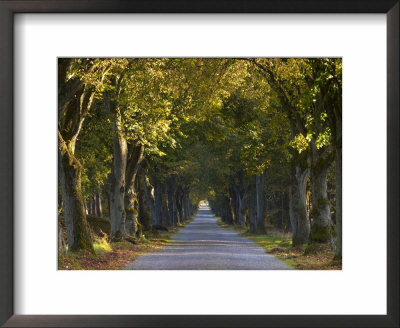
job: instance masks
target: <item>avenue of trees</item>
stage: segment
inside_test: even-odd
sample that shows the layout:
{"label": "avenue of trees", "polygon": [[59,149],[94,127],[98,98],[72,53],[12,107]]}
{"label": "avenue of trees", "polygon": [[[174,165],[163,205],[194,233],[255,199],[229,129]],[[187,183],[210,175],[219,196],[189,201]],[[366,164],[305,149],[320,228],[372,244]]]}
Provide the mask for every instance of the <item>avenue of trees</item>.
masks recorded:
{"label": "avenue of trees", "polygon": [[332,243],[339,259],[342,255],[342,133],[342,60],[337,58],[237,58],[99,58],[91,59],[63,58],[58,61],[58,131],[59,213],[65,220],[68,251],[88,250],[93,253],[93,244],[87,216],[102,217],[110,221],[110,240],[117,241],[127,238],[139,238],[145,231],[179,225],[195,214],[199,200],[207,199],[214,213],[226,223],[244,226],[254,233],[267,234],[270,227],[292,233],[293,246],[314,243]]}

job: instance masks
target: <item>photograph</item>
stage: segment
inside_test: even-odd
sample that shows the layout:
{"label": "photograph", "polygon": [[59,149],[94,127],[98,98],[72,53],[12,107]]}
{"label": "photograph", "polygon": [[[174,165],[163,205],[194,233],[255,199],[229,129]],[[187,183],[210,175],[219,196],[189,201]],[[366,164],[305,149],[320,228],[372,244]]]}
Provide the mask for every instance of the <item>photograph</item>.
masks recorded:
{"label": "photograph", "polygon": [[76,58],[58,57],[58,71],[58,185],[58,225],[57,238],[58,270],[342,270],[342,57],[320,58],[137,58]]}
{"label": "photograph", "polygon": [[0,110],[2,114],[0,122],[0,206],[2,210],[0,226],[0,327],[204,327],[399,327],[399,320],[399,81],[399,0],[310,1],[290,0],[251,1],[247,0],[189,2],[142,0],[128,1],[0,0]]}

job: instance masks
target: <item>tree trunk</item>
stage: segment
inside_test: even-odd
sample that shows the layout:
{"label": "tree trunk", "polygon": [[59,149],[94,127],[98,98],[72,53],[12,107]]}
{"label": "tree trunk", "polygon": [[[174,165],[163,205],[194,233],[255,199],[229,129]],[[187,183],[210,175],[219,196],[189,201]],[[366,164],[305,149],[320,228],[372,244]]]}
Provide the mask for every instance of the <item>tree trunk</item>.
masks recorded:
{"label": "tree trunk", "polygon": [[234,188],[231,183],[229,186],[229,188],[230,202],[233,214],[233,222],[234,224],[238,224],[238,219],[239,215],[238,213],[237,198],[236,193]]}
{"label": "tree trunk", "polygon": [[231,199],[225,195],[223,195],[223,200],[224,218],[224,222],[228,223],[229,224],[233,224],[234,219],[233,216],[233,211],[231,203]]}
{"label": "tree trunk", "polygon": [[175,226],[176,224],[176,219],[175,214],[176,210],[175,191],[175,176],[174,178],[173,176],[168,179],[167,184],[168,204],[168,219],[169,225]]}
{"label": "tree trunk", "polygon": [[100,194],[96,193],[95,195],[96,203],[96,216],[101,217],[102,217],[102,212],[101,199]]}
{"label": "tree trunk", "polygon": [[338,95],[338,105],[335,111],[334,109],[335,119],[335,127],[334,131],[335,141],[335,159],[336,163],[335,167],[336,185],[336,256],[334,257],[341,259],[342,257],[342,113],[341,92]]}
{"label": "tree trunk", "polygon": [[190,203],[189,192],[185,191],[184,193],[183,200],[183,206],[184,214],[183,212],[184,220],[185,221],[186,221],[190,219],[191,214]]}
{"label": "tree trunk", "polygon": [[189,212],[187,204],[187,197],[186,193],[184,193],[182,199],[183,216],[183,220],[184,222],[188,220],[189,218]]}
{"label": "tree trunk", "polygon": [[331,240],[331,224],[330,203],[327,192],[327,186],[328,170],[333,158],[333,154],[325,147],[318,149],[314,140],[313,139],[310,146],[312,155],[311,164],[311,207],[312,209],[310,214],[312,218],[311,237],[314,242],[327,242]]}
{"label": "tree trunk", "polygon": [[265,204],[264,203],[264,191],[265,175],[264,173],[255,177],[256,199],[256,221],[255,232],[258,233],[262,234],[266,233],[264,221]]}
{"label": "tree trunk", "polygon": [[[107,187],[108,188],[104,188],[105,199],[106,203],[106,208],[107,206],[106,212],[108,213],[108,217],[109,219],[110,211],[110,207],[111,209],[110,202],[110,195],[111,183],[109,183]],[[111,178],[111,174],[110,173],[108,178]],[[101,210],[104,211],[104,209]]]}
{"label": "tree trunk", "polygon": [[111,91],[105,91],[103,94],[104,105],[108,112],[112,117],[113,131],[114,135],[113,140],[113,160],[110,179],[111,180],[110,197],[110,211],[111,233],[111,239],[115,241],[122,240],[126,235],[125,223],[126,223],[125,199],[126,185],[126,173],[128,157],[128,146],[126,138],[124,134],[122,114],[118,99],[121,89],[122,76],[113,78],[112,84],[116,87],[115,92],[111,94]]}
{"label": "tree trunk", "polygon": [[176,194],[176,205],[178,217],[177,218],[177,222],[182,223],[183,223],[184,219],[183,200],[183,191],[181,186],[180,185],[177,189]]}
{"label": "tree trunk", "polygon": [[91,197],[91,214],[96,216],[96,201],[94,193]]}
{"label": "tree trunk", "polygon": [[153,225],[157,226],[161,226],[162,224],[162,190],[161,183],[157,182],[155,183],[154,184],[154,197],[155,215],[153,218]]}
{"label": "tree trunk", "polygon": [[249,214],[250,232],[257,233],[261,234],[266,232],[265,230],[264,213],[265,209],[264,204],[264,190],[265,174],[260,174],[262,175],[257,175],[253,177],[254,181],[254,185],[252,185],[252,191],[250,196],[249,209]]}
{"label": "tree trunk", "polygon": [[241,196],[238,192],[237,199],[238,197],[238,215],[239,215],[238,219],[238,223],[240,226],[244,226],[246,224],[245,219],[245,195]]}
{"label": "tree trunk", "polygon": [[169,214],[168,203],[167,199],[168,199],[167,193],[167,189],[166,184],[164,181],[161,185],[161,221],[163,226],[166,227],[170,226],[171,224],[169,221]]}
{"label": "tree trunk", "polygon": [[313,241],[318,242],[326,242],[330,240],[331,236],[331,227],[330,202],[328,198],[327,191],[327,176],[328,168],[323,168],[319,169],[313,168],[311,170],[311,201],[312,205],[311,216],[313,220],[312,223],[311,236]]}
{"label": "tree trunk", "polygon": [[295,166],[292,178],[293,180],[289,193],[289,210],[290,220],[292,228],[292,237],[293,245],[300,245],[309,243],[310,231],[310,224],[307,211],[306,200],[306,191],[307,179],[309,176],[310,171],[309,168],[302,168],[299,166]]}
{"label": "tree trunk", "polygon": [[[86,219],[86,213],[84,201],[81,189],[81,165],[74,155],[76,141],[79,135],[84,120],[92,105],[95,93],[95,89],[77,76],[67,79],[69,69],[73,59],[65,59],[59,59],[58,72],[58,131],[59,151],[58,155],[59,175],[63,198],[65,220],[67,228],[67,236],[69,251],[88,250],[94,254],[92,242],[88,225]],[[95,66],[90,64],[85,70],[88,71],[92,70]]]}
{"label": "tree trunk", "polygon": [[152,225],[156,225],[157,213],[155,203],[155,199],[154,195],[155,193],[154,188],[149,182],[145,175],[143,175],[143,183],[147,205],[149,206],[151,212],[152,224]]}
{"label": "tree trunk", "polygon": [[336,163],[335,167],[336,181],[336,258],[342,258],[342,151],[341,144],[337,147],[335,157]]}
{"label": "tree trunk", "polygon": [[137,200],[137,194],[136,196],[135,186],[136,176],[144,156],[144,146],[138,142],[133,144],[132,143],[128,145],[128,155],[126,169],[126,183],[125,202],[126,220],[126,224],[128,232],[132,235],[136,235],[138,228],[137,219],[138,213],[135,208],[135,204]]}
{"label": "tree trunk", "polygon": [[251,191],[249,197],[248,212],[249,210],[249,230],[251,233],[255,233],[257,229],[257,203],[256,186],[254,185],[255,186],[251,186]]}
{"label": "tree trunk", "polygon": [[60,215],[63,211],[63,202],[62,198],[61,189],[59,185],[58,187],[58,214]]}
{"label": "tree trunk", "polygon": [[284,228],[284,232],[287,233],[291,231],[291,225],[289,213],[289,194],[285,192],[283,192],[283,210],[284,216],[283,214],[283,219],[284,225],[283,223]]}
{"label": "tree trunk", "polygon": [[229,205],[232,216],[232,220],[231,224],[234,224],[236,221],[235,203],[233,196],[234,196],[234,194],[230,192],[229,193]]}
{"label": "tree trunk", "polygon": [[94,254],[94,251],[88,225],[86,220],[86,216],[81,188],[81,175],[82,167],[79,161],[75,158],[74,154],[70,151],[59,133],[59,147],[58,156],[59,176],[64,206],[64,215],[67,232],[67,238],[69,251],[88,250]]}
{"label": "tree trunk", "polygon": [[62,256],[66,255],[67,249],[66,250],[66,245],[64,237],[64,235],[62,227],[60,223],[58,223],[58,256]]}
{"label": "tree trunk", "polygon": [[90,210],[87,210],[91,207],[89,206],[88,205],[84,199],[84,203],[83,201],[84,205],[84,210],[86,215],[90,214]]}
{"label": "tree trunk", "polygon": [[[79,161],[74,155],[76,141],[85,118],[88,112],[91,107],[95,91],[90,87],[84,84],[79,81],[80,86],[75,89],[70,96],[65,98],[65,102],[61,105],[59,100],[59,123],[58,140],[59,144],[58,159],[58,164],[59,178],[64,206],[64,214],[67,231],[67,239],[69,251],[87,250],[94,253],[89,227],[86,220],[86,213],[84,201],[81,188],[81,175],[82,167]],[[59,79],[59,94],[64,94],[63,86],[66,86],[66,69]]]}
{"label": "tree trunk", "polygon": [[124,203],[126,215],[125,230],[131,235],[136,235],[136,233],[138,228],[137,219],[137,210],[135,209],[136,195],[133,185],[130,188],[126,190],[124,199]]}
{"label": "tree trunk", "polygon": [[284,213],[283,201],[283,197],[282,184],[281,186],[281,190],[279,194],[280,196],[280,213],[279,217],[278,228],[279,230],[283,230],[284,226],[284,217],[283,219]]}
{"label": "tree trunk", "polygon": [[141,225],[142,225],[144,231],[145,230],[150,230],[151,226],[151,215],[149,215],[150,209],[146,200],[146,195],[144,183],[145,183],[144,179],[144,175],[139,178],[138,189],[138,220]]}
{"label": "tree trunk", "polygon": [[177,196],[176,201],[177,212],[178,216],[177,218],[177,222],[182,223],[183,221],[183,213],[182,198],[181,196]]}
{"label": "tree trunk", "polygon": [[231,176],[230,187],[230,193],[235,197],[231,197],[234,201],[235,224],[242,226],[246,225],[245,216],[245,201],[247,196],[247,192],[244,187],[243,178],[243,170],[236,173],[237,183],[235,182],[235,178]]}
{"label": "tree trunk", "polygon": [[175,226],[179,225],[180,221],[179,222],[179,217],[177,205],[177,200],[178,199],[174,198],[174,214],[173,212],[174,226]]}
{"label": "tree trunk", "polygon": [[242,193],[236,190],[234,192],[234,196],[233,200],[234,204],[235,222],[235,224],[242,226],[246,225],[245,224],[245,201],[246,193]]}
{"label": "tree trunk", "polygon": [[119,133],[113,138],[113,154],[114,152],[113,164],[111,174],[110,210],[111,234],[112,240],[120,240],[126,236],[125,223],[126,219],[125,204],[125,181],[127,158],[127,143],[124,137]]}

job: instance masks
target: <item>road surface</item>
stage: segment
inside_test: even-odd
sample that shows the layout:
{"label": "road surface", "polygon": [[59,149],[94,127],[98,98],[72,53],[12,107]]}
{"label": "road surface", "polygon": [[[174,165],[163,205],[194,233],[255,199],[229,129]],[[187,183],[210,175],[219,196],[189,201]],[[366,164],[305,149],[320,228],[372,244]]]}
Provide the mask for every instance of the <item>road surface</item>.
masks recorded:
{"label": "road surface", "polygon": [[291,269],[284,262],[266,253],[264,249],[254,242],[246,238],[238,236],[236,232],[219,227],[216,222],[217,220],[212,214],[209,208],[207,207],[199,209],[194,220],[172,237],[172,240],[164,247],[154,252],[143,255],[127,265],[125,269],[132,270],[284,270]]}

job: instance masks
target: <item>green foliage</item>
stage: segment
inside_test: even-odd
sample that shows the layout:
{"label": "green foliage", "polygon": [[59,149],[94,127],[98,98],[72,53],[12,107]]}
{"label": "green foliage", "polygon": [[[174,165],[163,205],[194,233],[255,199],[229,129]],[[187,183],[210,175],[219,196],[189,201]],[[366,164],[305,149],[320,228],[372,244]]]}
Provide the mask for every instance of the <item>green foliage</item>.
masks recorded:
{"label": "green foliage", "polygon": [[111,124],[107,121],[107,117],[100,103],[97,102],[94,109],[84,122],[81,134],[75,150],[77,158],[79,159],[83,166],[82,175],[82,188],[85,197],[89,197],[95,193],[100,193],[102,187],[106,182],[108,176],[111,170],[112,154],[112,136],[113,134]]}
{"label": "green foliage", "polygon": [[[265,173],[266,177],[265,193],[269,214],[278,217],[276,206],[283,196],[287,196],[292,162],[298,160],[298,153],[306,154],[312,144],[319,150],[329,149],[338,134],[334,124],[335,110],[341,106],[342,61],[336,58],[266,58],[244,59],[200,58],[98,58],[94,59],[74,59],[69,69],[67,79],[81,78],[96,91],[94,103],[90,112],[83,123],[76,147],[76,155],[82,164],[82,189],[85,197],[89,198],[95,193],[101,193],[103,198],[107,197],[113,154],[112,141],[118,132],[131,144],[145,145],[145,161],[139,169],[154,181],[165,182],[172,178],[176,187],[189,192],[192,203],[196,203],[202,199],[208,199],[216,203],[226,201],[225,196],[229,196],[229,186],[233,184],[240,185],[246,193],[252,186],[253,176]],[[330,190],[334,193],[335,186],[331,173],[330,180]],[[113,104],[110,108],[106,106],[106,100]]]}
{"label": "green foliage", "polygon": [[100,237],[95,237],[94,240],[93,247],[97,255],[98,254],[99,254],[112,251],[112,248],[109,242],[108,241],[106,235],[105,237],[99,238]]}

